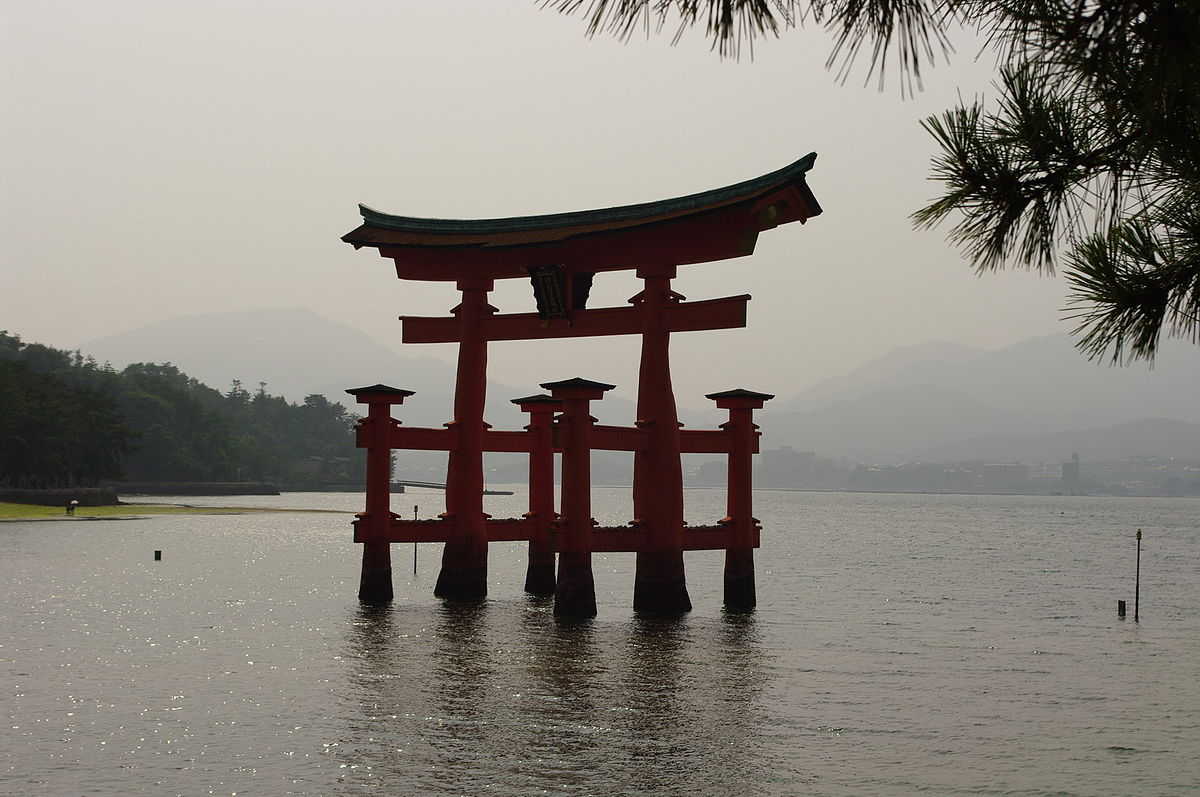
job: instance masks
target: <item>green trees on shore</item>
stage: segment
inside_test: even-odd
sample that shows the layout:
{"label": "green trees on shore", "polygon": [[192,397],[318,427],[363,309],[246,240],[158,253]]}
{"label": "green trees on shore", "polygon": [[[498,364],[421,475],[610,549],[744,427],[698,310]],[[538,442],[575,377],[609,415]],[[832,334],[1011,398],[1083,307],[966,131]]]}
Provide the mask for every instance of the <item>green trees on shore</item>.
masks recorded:
{"label": "green trees on shore", "polygon": [[81,354],[23,342],[18,337],[0,331],[0,485],[15,487],[48,487],[93,484],[102,479],[128,478],[137,481],[268,481],[292,485],[355,482],[362,480],[363,459],[355,447],[352,429],[358,417],[320,395],[310,395],[299,405],[269,394],[264,383],[252,394],[237,382],[224,394],[191,378],[172,365],[137,363],[118,371]]}
{"label": "green trees on shore", "polygon": [[100,479],[118,479],[123,476],[122,459],[129,451],[132,430],[125,425],[112,397],[96,389],[70,384],[54,375],[35,372],[26,362],[0,357],[0,483],[15,487],[53,488],[93,483]]}

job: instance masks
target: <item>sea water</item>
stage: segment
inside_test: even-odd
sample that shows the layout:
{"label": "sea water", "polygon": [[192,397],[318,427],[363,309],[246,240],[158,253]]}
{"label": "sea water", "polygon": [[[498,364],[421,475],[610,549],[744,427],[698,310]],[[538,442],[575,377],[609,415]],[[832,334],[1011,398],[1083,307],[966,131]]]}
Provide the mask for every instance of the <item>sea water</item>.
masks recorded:
{"label": "sea water", "polygon": [[[450,604],[432,596],[440,546],[412,546],[392,546],[396,601],[386,608],[364,608],[356,599],[360,549],[350,542],[349,514],[319,513],[163,516],[134,520],[0,523],[0,669],[3,693],[0,793],[7,795],[1031,795],[1186,795],[1200,792],[1200,499],[849,494],[758,491],[754,501],[765,532],[757,555],[759,609],[746,615],[721,610],[721,552],[688,553],[688,584],[695,611],[675,620],[639,616],[632,611],[633,555],[596,555],[597,619],[557,622],[550,601],[523,595],[524,548],[515,542],[491,546],[488,600],[479,604]],[[359,511],[361,495],[291,494],[277,497],[155,499],[196,503]],[[628,490],[600,488],[593,499],[599,521],[617,525],[629,517]],[[722,492],[688,490],[688,520],[702,525],[724,515]],[[392,497],[394,512],[428,518],[442,510],[440,493],[420,491]],[[495,518],[520,515],[526,498],[489,495],[486,508]],[[1140,622],[1132,618],[1137,528],[1142,528]],[[1129,616],[1117,618],[1118,599],[1128,600]]]}

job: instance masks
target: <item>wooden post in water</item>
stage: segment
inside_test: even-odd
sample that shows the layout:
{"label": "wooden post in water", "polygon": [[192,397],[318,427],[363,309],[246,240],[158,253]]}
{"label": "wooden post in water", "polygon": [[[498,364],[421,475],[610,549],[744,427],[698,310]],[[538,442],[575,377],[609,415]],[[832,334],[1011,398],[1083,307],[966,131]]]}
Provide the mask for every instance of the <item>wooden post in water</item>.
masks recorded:
{"label": "wooden post in water", "polygon": [[1139,619],[1140,585],[1140,552],[1142,536],[1142,532],[1139,528],[1136,533],[1137,548],[1136,556],[1135,579],[1135,588],[1134,619],[1136,623]]}

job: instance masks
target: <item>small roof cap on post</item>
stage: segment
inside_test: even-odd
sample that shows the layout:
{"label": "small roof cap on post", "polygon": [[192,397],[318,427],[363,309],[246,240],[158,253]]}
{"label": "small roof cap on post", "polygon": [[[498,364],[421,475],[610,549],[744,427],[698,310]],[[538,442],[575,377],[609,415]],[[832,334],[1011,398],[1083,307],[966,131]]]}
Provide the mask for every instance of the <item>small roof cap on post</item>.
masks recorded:
{"label": "small roof cap on post", "polygon": [[551,391],[554,398],[579,398],[591,400],[603,398],[604,392],[614,389],[615,385],[587,380],[580,377],[575,377],[570,379],[553,382],[541,383],[540,387]]}
{"label": "small roof cap on post", "polygon": [[765,402],[775,398],[774,394],[761,393],[739,388],[705,395],[707,399],[714,400],[719,408],[726,409],[743,408],[760,409]]}
{"label": "small roof cap on post", "polygon": [[515,404],[521,407],[522,411],[532,411],[536,405],[560,405],[562,400],[546,394],[537,394],[525,397],[510,399],[511,403]]}
{"label": "small roof cap on post", "polygon": [[348,389],[344,392],[351,395],[355,396],[357,403],[364,404],[402,404],[405,398],[415,394],[411,391],[380,384],[370,386]]}

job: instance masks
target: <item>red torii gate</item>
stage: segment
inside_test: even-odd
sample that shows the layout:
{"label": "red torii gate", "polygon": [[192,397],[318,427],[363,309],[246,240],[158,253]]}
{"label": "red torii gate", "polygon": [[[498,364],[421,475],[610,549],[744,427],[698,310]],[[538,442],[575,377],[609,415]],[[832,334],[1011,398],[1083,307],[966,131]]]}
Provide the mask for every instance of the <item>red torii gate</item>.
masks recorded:
{"label": "red torii gate", "polygon": [[[688,303],[670,288],[677,266],[750,255],[760,232],[822,212],[804,179],[816,157],[814,153],[780,170],[736,185],[675,199],[616,208],[539,216],[476,220],[432,219],[385,215],[360,205],[364,223],[342,239],[358,248],[371,247],[393,260],[400,279],[455,281],[462,299],[446,318],[402,317],[404,343],[458,342],[459,346],[453,420],[443,429],[405,428],[391,417],[390,407],[413,393],[382,385],[349,390],[369,410],[358,431],[358,444],[368,449],[366,510],[355,522],[355,541],[365,545],[359,598],[370,601],[391,600],[391,542],[445,542],[435,594],[453,599],[486,596],[487,548],[489,541],[527,540],[531,544],[526,590],[555,595],[556,614],[594,615],[595,602],[590,559],[593,552],[636,551],[635,610],[675,612],[690,610],[683,565],[683,550],[726,549],[725,604],[734,608],[754,606],[753,548],[758,547],[759,527],[751,512],[751,461],[758,439],[751,413],[773,396],[739,389],[708,395],[731,415],[719,431],[681,430],[670,378],[670,333],[744,327],[748,295]],[[494,431],[483,421],[488,341],[633,334],[642,335],[636,423],[633,427],[597,426],[587,407],[614,386],[578,378],[541,385],[552,394],[513,399],[531,419],[524,431]],[[445,514],[435,521],[404,521],[390,511],[389,463],[393,448],[449,451]],[[595,528],[590,511],[590,451],[597,449],[634,452],[634,518],[626,528]],[[714,526],[684,526],[681,453],[723,453],[729,456],[728,515]],[[530,508],[522,519],[494,520],[483,512],[483,453],[491,451],[522,452],[530,456]],[[586,308],[588,292],[596,272],[635,269],[644,286],[625,308]],[[486,301],[496,279],[531,278],[539,312],[502,315]],[[553,454],[564,460],[561,512],[553,511]]]}

